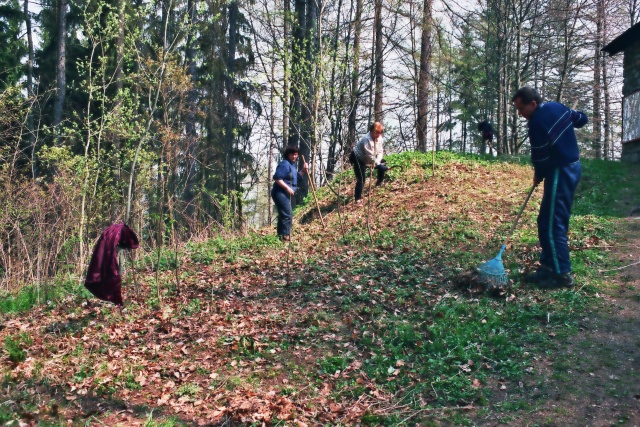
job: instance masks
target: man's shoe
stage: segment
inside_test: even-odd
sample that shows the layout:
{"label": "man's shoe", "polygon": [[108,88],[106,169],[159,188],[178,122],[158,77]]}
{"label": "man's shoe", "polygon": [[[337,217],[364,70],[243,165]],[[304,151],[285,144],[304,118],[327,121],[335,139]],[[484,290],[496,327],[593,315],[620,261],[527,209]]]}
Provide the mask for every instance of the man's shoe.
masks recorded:
{"label": "man's shoe", "polygon": [[572,276],[568,273],[554,275],[548,279],[537,283],[537,287],[541,289],[550,289],[571,288],[575,286],[575,282]]}
{"label": "man's shoe", "polygon": [[544,265],[540,265],[537,270],[524,276],[524,282],[535,284],[540,283],[546,281],[554,275],[554,273],[552,269]]}

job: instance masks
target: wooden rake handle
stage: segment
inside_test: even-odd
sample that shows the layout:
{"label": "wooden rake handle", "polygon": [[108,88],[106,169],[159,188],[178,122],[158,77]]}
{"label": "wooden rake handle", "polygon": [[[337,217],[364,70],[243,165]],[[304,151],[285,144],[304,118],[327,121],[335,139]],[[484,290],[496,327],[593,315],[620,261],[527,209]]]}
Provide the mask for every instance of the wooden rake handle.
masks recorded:
{"label": "wooden rake handle", "polygon": [[507,238],[504,244],[505,248],[506,246],[510,240],[516,228],[522,214],[532,195],[537,186],[538,185],[533,185],[529,191],[527,196],[517,215],[517,216],[508,233]]}
{"label": "wooden rake handle", "polygon": [[[327,228],[326,227],[319,205],[315,190],[315,185],[312,177],[308,174],[309,182],[312,192],[316,206],[318,212],[320,217],[323,228]],[[300,155],[304,163],[307,163],[305,158],[304,155]]]}

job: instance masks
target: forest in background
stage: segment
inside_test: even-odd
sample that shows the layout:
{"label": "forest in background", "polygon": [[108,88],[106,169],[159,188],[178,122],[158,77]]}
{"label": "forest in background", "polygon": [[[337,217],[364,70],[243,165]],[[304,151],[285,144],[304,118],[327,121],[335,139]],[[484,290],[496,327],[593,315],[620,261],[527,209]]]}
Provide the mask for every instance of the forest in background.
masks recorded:
{"label": "forest in background", "polygon": [[[584,157],[617,160],[620,149],[622,57],[605,58],[600,49],[639,19],[638,0],[481,0],[474,2],[373,0],[215,1],[185,0],[134,1],[112,0],[0,1],[0,184],[4,198],[0,211],[0,280],[2,289],[11,291],[27,284],[46,282],[65,274],[80,276],[87,263],[93,243],[107,224],[125,221],[140,235],[144,250],[176,247],[188,241],[272,223],[273,213],[268,193],[273,169],[285,144],[299,145],[303,156],[311,161],[313,180],[321,186],[342,169],[350,148],[372,120],[383,120],[388,152],[441,150],[508,156],[528,153],[526,129],[509,101],[515,89],[526,84],[537,87],[546,100],[556,100],[587,112],[591,123],[578,133]],[[489,145],[482,142],[477,123],[489,119],[497,135]]]}

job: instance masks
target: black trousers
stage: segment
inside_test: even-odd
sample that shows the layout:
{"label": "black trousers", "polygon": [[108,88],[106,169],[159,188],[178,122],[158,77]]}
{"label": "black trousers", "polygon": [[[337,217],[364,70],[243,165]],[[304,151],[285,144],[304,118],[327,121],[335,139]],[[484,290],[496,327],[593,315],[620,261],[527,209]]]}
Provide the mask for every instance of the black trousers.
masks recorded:
{"label": "black trousers", "polygon": [[[355,152],[351,152],[349,159],[350,162],[353,166],[356,179],[355,195],[354,193],[355,200],[360,200],[362,197],[362,193],[366,179],[366,175],[367,169],[366,165],[359,159]],[[376,166],[377,172],[377,180],[376,185],[381,185],[384,179],[385,173],[388,169],[387,165],[381,164]]]}

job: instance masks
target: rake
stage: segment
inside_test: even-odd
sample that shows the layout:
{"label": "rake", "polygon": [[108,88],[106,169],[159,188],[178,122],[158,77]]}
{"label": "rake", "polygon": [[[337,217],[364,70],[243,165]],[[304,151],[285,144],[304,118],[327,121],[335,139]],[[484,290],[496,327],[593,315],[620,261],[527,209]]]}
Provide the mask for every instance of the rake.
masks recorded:
{"label": "rake", "polygon": [[513,234],[521,216],[528,202],[537,185],[533,185],[528,194],[507,236],[507,239],[501,247],[499,252],[495,258],[480,265],[477,268],[481,281],[487,284],[488,288],[504,288],[508,282],[508,276],[504,268],[502,260],[502,255],[505,250],[507,245]]}

